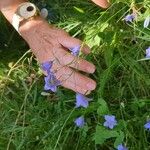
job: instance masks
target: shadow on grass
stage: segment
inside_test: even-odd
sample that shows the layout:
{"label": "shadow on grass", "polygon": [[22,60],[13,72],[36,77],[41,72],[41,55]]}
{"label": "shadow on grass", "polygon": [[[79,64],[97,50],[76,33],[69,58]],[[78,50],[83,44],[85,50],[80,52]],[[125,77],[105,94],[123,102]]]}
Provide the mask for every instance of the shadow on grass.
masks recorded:
{"label": "shadow on grass", "polygon": [[11,62],[15,62],[29,49],[26,43],[13,28],[2,15],[1,13],[0,15],[0,58],[0,74],[7,68],[9,63]]}

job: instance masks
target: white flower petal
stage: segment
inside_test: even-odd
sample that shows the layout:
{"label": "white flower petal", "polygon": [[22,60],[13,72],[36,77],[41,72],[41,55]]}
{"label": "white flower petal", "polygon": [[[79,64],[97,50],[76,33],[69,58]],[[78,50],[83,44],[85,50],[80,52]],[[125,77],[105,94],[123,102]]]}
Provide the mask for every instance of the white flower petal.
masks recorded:
{"label": "white flower petal", "polygon": [[48,10],[45,8],[41,9],[41,12],[40,13],[41,17],[45,19],[46,17],[47,19],[48,14]]}
{"label": "white flower petal", "polygon": [[149,16],[147,17],[146,18],[144,22],[144,26],[143,24],[144,28],[147,28],[149,25],[150,21],[150,17]]}

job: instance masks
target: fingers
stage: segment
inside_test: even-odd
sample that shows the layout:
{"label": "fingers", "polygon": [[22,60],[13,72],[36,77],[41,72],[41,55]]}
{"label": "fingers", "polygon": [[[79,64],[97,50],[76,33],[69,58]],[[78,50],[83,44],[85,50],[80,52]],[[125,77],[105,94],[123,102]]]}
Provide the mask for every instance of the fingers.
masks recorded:
{"label": "fingers", "polygon": [[103,8],[108,8],[110,4],[109,3],[107,0],[92,0],[93,2]]}
{"label": "fingers", "polygon": [[75,69],[86,72],[87,73],[94,73],[95,71],[95,66],[91,63],[83,59],[76,57],[75,57],[70,54],[68,54],[64,56],[62,60],[65,66],[66,65],[67,65]]}
{"label": "fingers", "polygon": [[77,39],[66,34],[65,34],[63,39],[62,36],[59,40],[60,44],[64,46],[65,48],[70,49],[74,48],[75,47],[80,46],[80,49],[83,53],[88,54],[90,53],[90,48],[88,46],[78,39]]}
{"label": "fingers", "polygon": [[91,91],[89,90],[87,90],[71,82],[67,81],[63,83],[62,86],[68,89],[70,89],[77,93],[82,93],[80,94],[87,95],[91,93]]}
{"label": "fingers", "polygon": [[57,58],[55,62],[55,63],[59,64],[63,66],[69,66],[71,67],[79,70],[82,71],[89,73],[93,73],[95,70],[95,66],[91,63],[85,60],[78,57],[76,57],[71,54],[60,48],[58,48],[56,52],[54,49],[55,57]]}
{"label": "fingers", "polygon": [[74,92],[78,92],[84,95],[89,94],[90,94],[91,91],[87,91],[87,90],[71,82],[67,81],[65,82],[64,83],[63,81],[62,86],[68,89],[70,89],[74,91]]}
{"label": "fingers", "polygon": [[76,92],[78,92],[82,94],[84,94],[88,93],[96,88],[96,82],[91,79],[77,72],[76,72],[70,68],[68,67],[63,67],[56,71],[55,74],[57,78],[57,79],[61,81],[61,85],[65,87],[66,88],[71,89]]}

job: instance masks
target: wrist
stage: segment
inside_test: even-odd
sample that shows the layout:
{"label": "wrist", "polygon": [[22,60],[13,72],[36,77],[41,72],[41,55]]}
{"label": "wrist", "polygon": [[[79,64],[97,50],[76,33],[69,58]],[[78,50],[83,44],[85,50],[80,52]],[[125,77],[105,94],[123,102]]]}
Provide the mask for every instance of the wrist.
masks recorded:
{"label": "wrist", "polygon": [[23,21],[25,22],[21,23],[19,30],[19,32],[24,39],[25,39],[28,44],[30,44],[30,40],[31,42],[33,38],[40,29],[40,27],[41,29],[43,24],[47,24],[47,22],[39,16],[37,16],[33,18],[34,19]]}

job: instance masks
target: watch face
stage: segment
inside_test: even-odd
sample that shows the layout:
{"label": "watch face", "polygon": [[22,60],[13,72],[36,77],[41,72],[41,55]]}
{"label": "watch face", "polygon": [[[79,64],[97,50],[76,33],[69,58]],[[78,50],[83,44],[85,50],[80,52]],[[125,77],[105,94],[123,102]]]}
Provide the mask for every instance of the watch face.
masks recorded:
{"label": "watch face", "polygon": [[23,18],[26,19],[27,19],[35,15],[37,11],[37,9],[35,5],[29,2],[28,2],[21,4],[18,8],[16,13],[18,13],[16,14]]}

